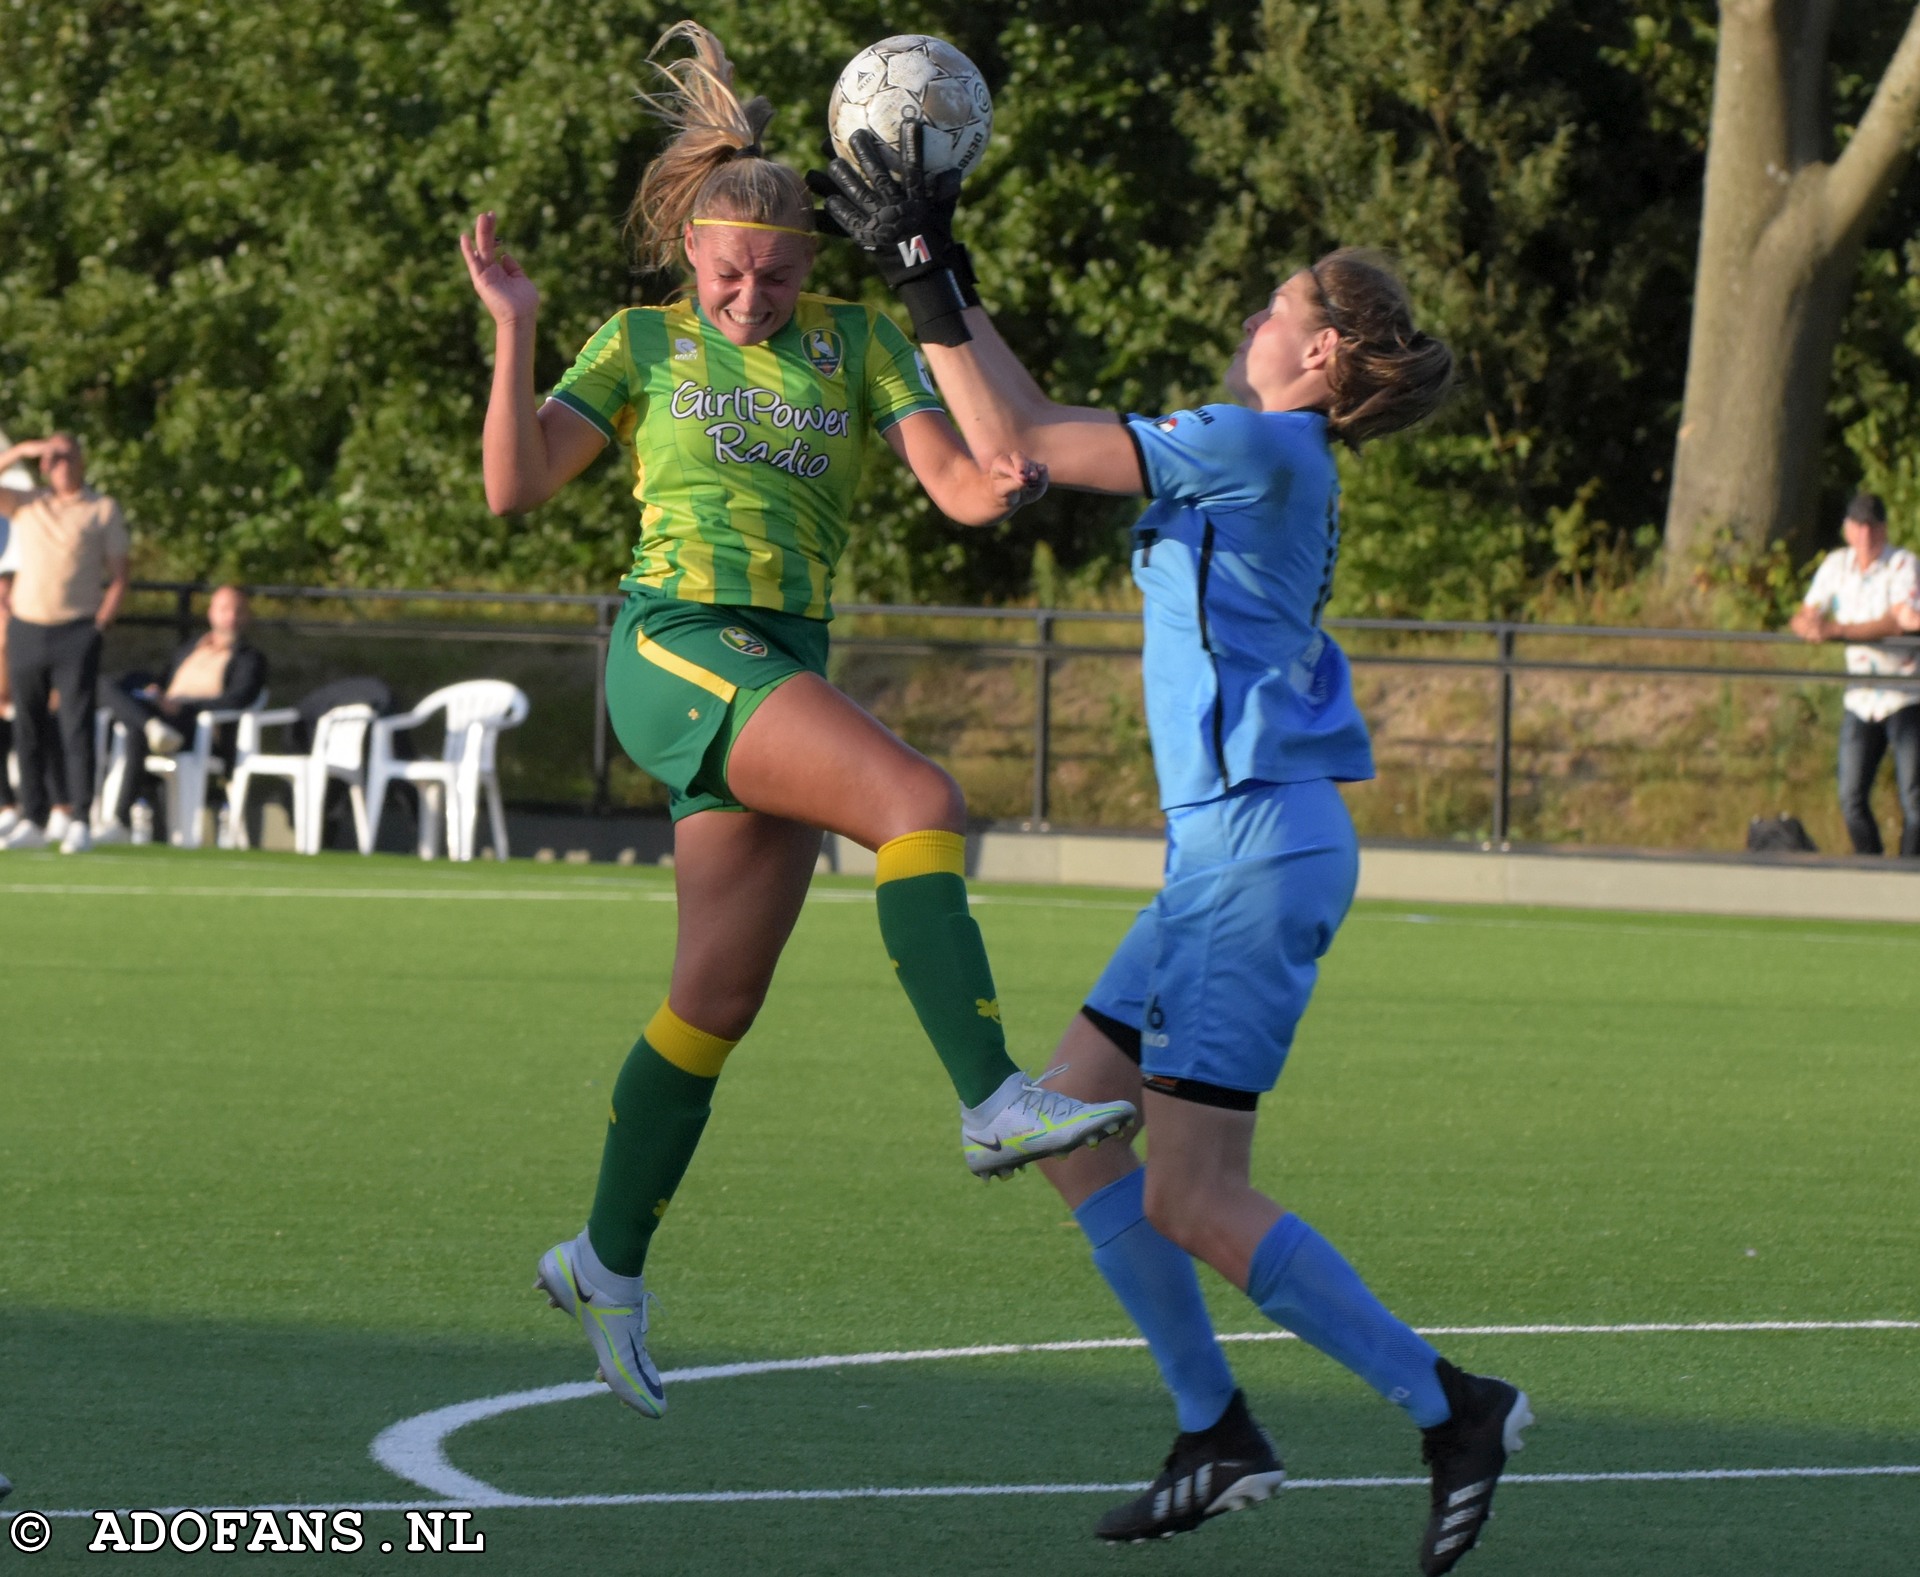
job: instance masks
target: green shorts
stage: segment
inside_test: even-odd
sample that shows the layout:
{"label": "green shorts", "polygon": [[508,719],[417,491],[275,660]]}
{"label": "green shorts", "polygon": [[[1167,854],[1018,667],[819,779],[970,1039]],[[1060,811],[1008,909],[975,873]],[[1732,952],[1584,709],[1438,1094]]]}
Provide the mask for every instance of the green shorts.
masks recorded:
{"label": "green shorts", "polygon": [[607,668],[607,704],[615,733],[631,760],[670,789],[669,812],[675,821],[701,810],[744,810],[727,789],[726,762],[740,731],[767,694],[801,671],[825,676],[829,629],[824,621],[765,609],[697,603],[646,590],[633,590],[615,622]]}

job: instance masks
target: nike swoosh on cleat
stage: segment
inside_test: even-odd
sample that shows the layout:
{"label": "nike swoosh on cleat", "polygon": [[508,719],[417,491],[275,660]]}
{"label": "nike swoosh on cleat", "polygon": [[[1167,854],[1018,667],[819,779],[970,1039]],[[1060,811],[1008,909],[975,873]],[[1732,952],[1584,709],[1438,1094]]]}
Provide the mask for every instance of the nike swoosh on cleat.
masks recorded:
{"label": "nike swoosh on cleat", "polygon": [[999,1152],[1004,1148],[1003,1142],[997,1139],[990,1141],[979,1139],[969,1141],[978,1149]]}

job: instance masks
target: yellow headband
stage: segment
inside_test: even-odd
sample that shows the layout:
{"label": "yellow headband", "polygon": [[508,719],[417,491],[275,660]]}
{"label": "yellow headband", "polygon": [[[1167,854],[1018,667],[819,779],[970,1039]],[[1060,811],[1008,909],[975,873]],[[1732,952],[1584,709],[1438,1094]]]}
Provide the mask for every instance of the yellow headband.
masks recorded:
{"label": "yellow headband", "polygon": [[815,231],[771,224],[720,218],[694,218],[689,221],[694,226],[726,226],[745,229],[801,236],[811,238],[815,236]]}

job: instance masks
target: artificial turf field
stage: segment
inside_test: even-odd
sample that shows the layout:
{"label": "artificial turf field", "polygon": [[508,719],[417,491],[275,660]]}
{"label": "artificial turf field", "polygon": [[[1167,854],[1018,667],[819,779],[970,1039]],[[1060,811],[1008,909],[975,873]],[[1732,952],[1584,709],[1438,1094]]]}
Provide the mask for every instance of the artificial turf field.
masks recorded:
{"label": "artificial turf field", "polygon": [[[373,1458],[376,1435],[433,1409],[590,1379],[586,1344],[530,1287],[536,1256],[585,1217],[612,1074],[665,987],[673,921],[669,872],[152,851],[0,856],[0,1466],[19,1486],[4,1509],[439,1504]],[[1341,933],[1280,1090],[1264,1104],[1257,1179],[1340,1244],[1390,1304],[1420,1327],[1541,1327],[1435,1338],[1458,1362],[1526,1385],[1539,1418],[1483,1544],[1467,1573],[1911,1574],[1920,1542],[1920,937],[1902,927],[1362,905]],[[1425,1496],[1420,1466],[1412,1427],[1343,1371],[1293,1340],[1236,1342],[1231,1359],[1302,1488],[1173,1543],[1107,1550],[1087,1536],[1094,1515],[1157,1467],[1173,1426],[1145,1353],[1119,1345],[752,1372],[764,1360],[1123,1338],[1129,1333],[1065,1212],[1038,1176],[983,1186],[960,1163],[952,1097],[887,970],[862,884],[822,878],[757,1029],[728,1065],[706,1141],[649,1264],[672,1411],[648,1424],[595,1389],[476,1420],[441,1439],[417,1424],[384,1451],[434,1484],[477,1480],[478,1568],[524,1573],[1409,1573]],[[976,894],[1016,1055],[1036,1069],[1129,919],[1126,894],[986,888]],[[406,1554],[401,1511],[372,1509],[363,1553],[281,1556],[299,1568],[376,1572],[448,1558]],[[90,1518],[55,1517],[48,1550],[26,1557],[0,1537],[0,1568],[98,1571]],[[1203,1271],[1223,1332],[1264,1332],[1257,1312]],[[999,1492],[781,1499],[777,1491],[994,1489]],[[1828,1329],[1631,1331],[1622,1326],[1813,1322]],[[207,1569],[246,1556],[156,1554],[135,1570]],[[750,1372],[674,1382],[670,1371],[729,1364]],[[1799,1470],[1904,1467],[1908,1473],[1811,1476]]]}

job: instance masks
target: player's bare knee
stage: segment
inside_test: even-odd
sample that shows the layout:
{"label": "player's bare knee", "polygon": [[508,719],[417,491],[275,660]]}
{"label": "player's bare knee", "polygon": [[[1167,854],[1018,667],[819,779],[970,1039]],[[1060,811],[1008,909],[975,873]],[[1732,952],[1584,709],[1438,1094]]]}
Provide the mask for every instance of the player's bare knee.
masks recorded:
{"label": "player's bare knee", "polygon": [[673,992],[674,1011],[693,1027],[722,1039],[737,1041],[746,1035],[764,1004],[767,993],[766,985],[728,985],[684,993]]}
{"label": "player's bare knee", "polygon": [[1209,1227],[1209,1213],[1205,1197],[1185,1186],[1182,1180],[1159,1173],[1149,1164],[1144,1191],[1144,1207],[1148,1221],[1162,1235],[1189,1253],[1204,1257],[1201,1253]]}
{"label": "player's bare knee", "polygon": [[915,830],[935,829],[963,833],[967,824],[967,808],[963,792],[952,776],[935,763],[927,762],[925,771],[917,776],[911,791]]}

